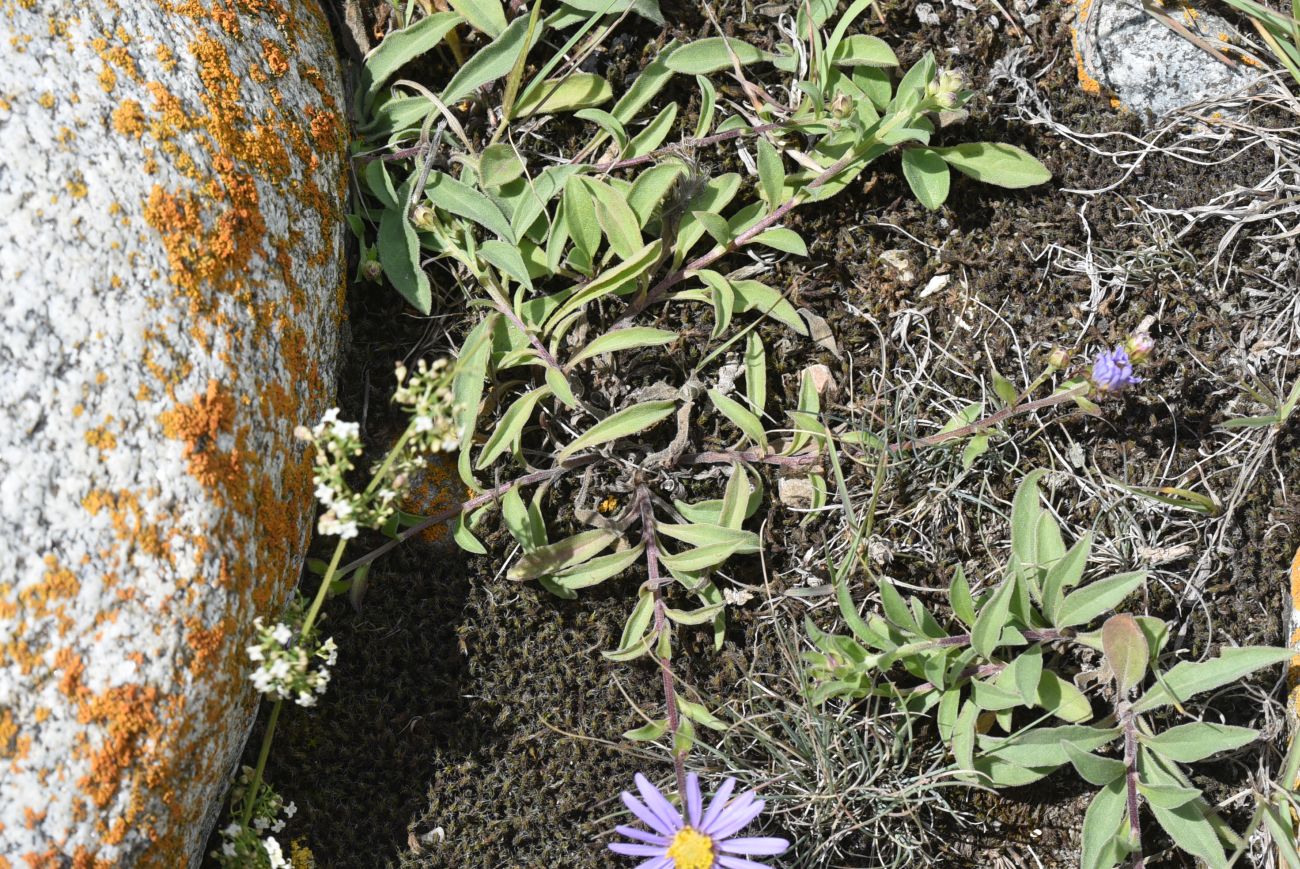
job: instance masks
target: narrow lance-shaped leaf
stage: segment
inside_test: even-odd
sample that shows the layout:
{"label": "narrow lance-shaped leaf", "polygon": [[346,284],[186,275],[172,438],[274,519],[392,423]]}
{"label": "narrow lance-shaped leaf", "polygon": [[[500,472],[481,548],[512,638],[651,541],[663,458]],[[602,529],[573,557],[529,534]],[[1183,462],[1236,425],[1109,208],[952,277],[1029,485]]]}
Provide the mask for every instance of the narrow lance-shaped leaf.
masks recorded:
{"label": "narrow lance-shaped leaf", "polygon": [[570,360],[567,367],[571,368],[580,362],[599,355],[631,349],[664,345],[670,343],[678,337],[676,333],[651,327],[629,327],[604,334],[594,339]]}
{"label": "narrow lance-shaped leaf", "polygon": [[936,154],[957,170],[979,181],[1006,188],[1017,189],[1043,184],[1051,179],[1051,173],[1034,157],[1018,147],[1007,144],[982,142],[933,149]]}
{"label": "narrow lance-shaped leaf", "polygon": [[[449,105],[460,100],[482,85],[507,75],[511,70],[520,54],[528,49],[525,42],[528,32],[529,16],[523,15],[516,18],[488,45],[476,52],[455,74],[441,95],[441,100]],[[539,23],[532,36],[533,44],[540,37],[544,27]]]}
{"label": "narrow lance-shaped leaf", "polygon": [[688,74],[706,74],[733,68],[733,58],[742,66],[764,60],[769,55],[750,44],[737,38],[710,37],[694,41],[675,50],[666,60],[666,66],[674,72]]}
{"label": "narrow lance-shaped leaf", "polygon": [[708,391],[711,402],[729,420],[749,439],[759,446],[762,451],[766,452],[769,448],[765,431],[759,418],[738,402],[724,395],[714,387]]}
{"label": "narrow lance-shaped leaf", "polygon": [[983,657],[989,657],[997,646],[1003,628],[1008,621],[1011,598],[1015,583],[1010,579],[1006,579],[1000,585],[979,613],[972,634],[972,647]]}
{"label": "narrow lance-shaped leaf", "polygon": [[677,402],[670,400],[661,400],[641,403],[612,414],[599,422],[560,451],[558,458],[563,459],[581,450],[590,448],[614,440],[643,432],[672,414],[676,410]]}
{"label": "narrow lance-shaped leaf", "polygon": [[1145,582],[1147,572],[1140,571],[1111,576],[1089,584],[1067,596],[1061,604],[1054,622],[1057,628],[1071,627],[1088,623],[1103,613],[1111,610]]}
{"label": "narrow lance-shaped leaf", "polygon": [[1259,732],[1249,728],[1206,722],[1197,722],[1175,726],[1153,736],[1140,734],[1139,738],[1146,747],[1160,755],[1176,762],[1189,763],[1197,762],[1220,752],[1233,750],[1256,741],[1259,737]]}
{"label": "narrow lance-shaped leaf", "polygon": [[612,544],[619,536],[617,531],[603,528],[584,532],[525,553],[507,573],[507,577],[513,580],[533,579],[586,561]]}
{"label": "narrow lance-shaped leaf", "polygon": [[1295,652],[1285,648],[1263,647],[1223,648],[1218,657],[1201,662],[1181,662],[1163,675],[1163,679],[1134,703],[1133,710],[1138,713],[1147,712],[1175,702],[1181,703],[1198,694],[1235,682],[1257,670],[1288,661]]}
{"label": "narrow lance-shaped leaf", "polygon": [[463,19],[458,13],[449,11],[428,16],[401,30],[390,33],[365,58],[361,87],[367,105],[372,102],[381,87],[405,64],[435,47]]}

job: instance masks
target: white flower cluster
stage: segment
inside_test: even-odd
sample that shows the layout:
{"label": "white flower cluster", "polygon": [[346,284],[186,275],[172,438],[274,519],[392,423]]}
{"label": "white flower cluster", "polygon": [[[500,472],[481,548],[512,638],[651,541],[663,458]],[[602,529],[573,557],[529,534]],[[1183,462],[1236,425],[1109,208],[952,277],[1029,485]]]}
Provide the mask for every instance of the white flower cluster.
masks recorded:
{"label": "white flower cluster", "polygon": [[411,414],[414,433],[412,446],[415,452],[453,452],[459,447],[459,440],[455,418],[454,396],[450,384],[450,374],[447,359],[438,359],[430,365],[423,359],[418,362],[416,372],[408,378],[406,368],[399,364],[396,371],[398,387],[394,395],[394,401],[407,407]]}
{"label": "white flower cluster", "polygon": [[400,364],[397,369],[398,388],[393,400],[407,407],[412,417],[401,449],[376,467],[374,478],[364,491],[353,490],[347,478],[356,467],[355,460],[363,451],[358,424],[339,420],[337,408],[331,409],[314,428],[300,426],[295,433],[315,446],[315,495],[326,509],[318,521],[318,533],[350,539],[356,537],[360,528],[380,528],[395,514],[400,497],[413,471],[427,466],[426,453],[455,451],[459,444],[448,363],[440,359],[431,365],[422,360],[408,379],[408,371]]}
{"label": "white flower cluster", "polygon": [[355,467],[354,458],[362,455],[363,447],[357,423],[338,420],[339,408],[331,408],[322,418],[321,422],[311,429],[301,426],[296,431],[297,437],[311,442],[315,448],[315,495],[326,509],[319,519],[318,530],[322,535],[339,535],[346,540],[355,537],[365,517],[364,496],[353,491],[345,478]]}
{"label": "white flower cluster", "polygon": [[[267,627],[259,616],[254,622],[256,642],[246,648],[249,658],[258,665],[252,677],[255,688],[273,699],[293,698],[298,705],[308,707],[315,705],[318,696],[324,693],[330,679],[330,669],[337,662],[337,648],[332,638],[326,638],[316,649],[310,649],[311,639],[300,638],[296,646],[288,646],[295,634],[287,624],[279,623]],[[313,659],[319,659],[320,663],[312,667]]]}
{"label": "white flower cluster", "polygon": [[[221,830],[222,846],[210,855],[222,866],[228,869],[286,869],[291,865],[275,835],[284,829],[285,819],[293,817],[297,810],[293,802],[286,804],[264,781],[259,789],[256,803],[247,826],[237,820]],[[253,768],[245,766],[232,793],[232,813],[237,819],[242,815],[243,803],[253,776]]]}

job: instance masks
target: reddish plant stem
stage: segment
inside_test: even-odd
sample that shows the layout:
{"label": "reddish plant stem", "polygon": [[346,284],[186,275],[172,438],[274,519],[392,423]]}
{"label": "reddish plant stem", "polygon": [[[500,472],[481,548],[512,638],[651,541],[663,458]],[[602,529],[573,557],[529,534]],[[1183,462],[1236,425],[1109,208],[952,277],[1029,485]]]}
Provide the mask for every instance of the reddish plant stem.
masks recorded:
{"label": "reddish plant stem", "polygon": [[1135,716],[1128,702],[1122,699],[1118,703],[1117,714],[1124,733],[1124,761],[1127,769],[1126,776],[1126,789],[1127,815],[1134,840],[1138,843],[1138,850],[1130,865],[1132,869],[1145,869],[1144,855],[1141,849],[1141,833],[1137,759],[1138,746]]}
{"label": "reddish plant stem", "polygon": [[372,562],[411,538],[417,536],[433,526],[451,519],[462,513],[470,512],[499,498],[515,486],[525,486],[553,479],[571,470],[591,464],[601,457],[593,453],[570,458],[550,469],[533,472],[492,488],[480,495],[459,504],[448,507],[428,517],[397,535],[394,539],[340,568],[336,573],[341,576]]}
{"label": "reddish plant stem", "polygon": [[[648,572],[647,585],[651,588],[654,599],[654,624],[653,635],[657,638],[668,628],[664,602],[662,596],[662,581],[659,571],[659,552],[656,540],[652,501],[648,489],[639,485],[636,495],[642,530],[642,540],[645,550]],[[675,775],[678,791],[684,802],[686,796],[686,786],[683,754],[676,747],[680,718],[676,700],[674,679],[669,660],[652,651],[653,656],[661,671],[669,735],[672,742],[671,748]]]}
{"label": "reddish plant stem", "polygon": [[695,139],[689,139],[665,148],[661,148],[638,157],[595,164],[591,168],[598,172],[609,172],[653,162],[663,155],[712,145],[747,135],[754,135],[785,128],[783,123],[769,123],[753,127],[738,128]]}
{"label": "reddish plant stem", "polygon": [[[684,279],[689,272],[704,268],[726,255],[744,246],[764,231],[780,221],[785,215],[802,202],[801,195],[795,195],[782,204],[752,227],[727,243],[701,256],[663,278],[628,309],[611,329],[617,329],[628,325],[631,319],[650,305],[662,300],[668,290]],[[803,189],[804,194],[823,185],[861,156],[852,150],[827,168]]]}

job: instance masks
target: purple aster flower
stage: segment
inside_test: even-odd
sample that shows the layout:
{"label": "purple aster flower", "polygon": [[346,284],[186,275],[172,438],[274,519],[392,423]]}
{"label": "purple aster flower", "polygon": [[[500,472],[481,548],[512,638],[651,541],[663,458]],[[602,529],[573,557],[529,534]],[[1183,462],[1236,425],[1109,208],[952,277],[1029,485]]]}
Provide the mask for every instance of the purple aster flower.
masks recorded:
{"label": "purple aster flower", "polygon": [[789,849],[789,841],[779,838],[731,838],[760,814],[765,804],[750,790],[729,801],[736,782],[733,778],[726,779],[705,810],[697,774],[687,774],[685,794],[686,810],[685,818],[644,775],[637,773],[635,779],[642,801],[624,790],[622,799],[627,808],[654,832],[647,832],[632,826],[618,826],[615,832],[635,841],[610,843],[609,850],[621,855],[647,858],[634,869],[771,869],[766,865],[746,858],[754,856],[776,856]]}
{"label": "purple aster flower", "polygon": [[1123,347],[1117,345],[1112,351],[1099,353],[1094,363],[1090,379],[1096,390],[1106,394],[1118,393],[1126,387],[1141,382],[1142,378],[1137,377],[1134,373],[1129,355]]}

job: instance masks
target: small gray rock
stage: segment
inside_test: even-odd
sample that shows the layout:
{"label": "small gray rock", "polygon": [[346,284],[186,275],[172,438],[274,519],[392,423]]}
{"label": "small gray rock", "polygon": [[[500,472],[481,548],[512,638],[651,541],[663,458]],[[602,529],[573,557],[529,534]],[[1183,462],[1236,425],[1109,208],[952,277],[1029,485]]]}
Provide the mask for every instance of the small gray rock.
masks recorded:
{"label": "small gray rock", "polygon": [[[1074,37],[1080,58],[1080,80],[1085,90],[1111,92],[1126,109],[1162,116],[1188,104],[1208,98],[1230,94],[1257,81],[1260,72],[1238,60],[1233,69],[1215,59],[1202,49],[1146,13],[1140,0],[1080,0]],[[1162,9],[1212,46],[1236,43],[1239,34],[1222,17],[1202,10],[1169,3]]]}

